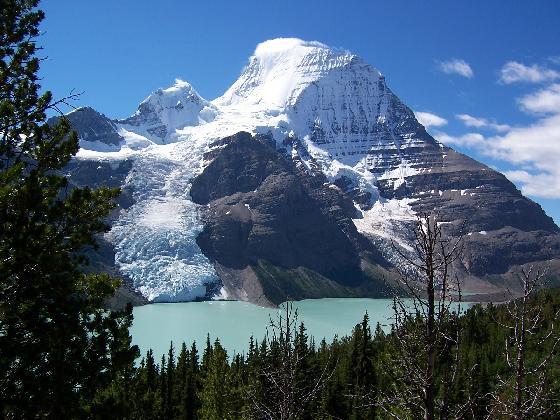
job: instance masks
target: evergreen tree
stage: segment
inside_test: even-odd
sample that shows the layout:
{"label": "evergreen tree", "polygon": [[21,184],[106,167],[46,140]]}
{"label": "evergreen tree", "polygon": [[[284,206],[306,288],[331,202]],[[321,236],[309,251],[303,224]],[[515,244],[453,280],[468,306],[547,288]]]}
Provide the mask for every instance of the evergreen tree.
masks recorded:
{"label": "evergreen tree", "polygon": [[177,412],[180,414],[184,413],[185,409],[183,401],[186,390],[187,379],[189,360],[189,353],[185,342],[183,342],[181,348],[177,361],[175,380],[174,391],[176,400]]}
{"label": "evergreen tree", "polygon": [[262,374],[263,366],[262,356],[264,356],[259,349],[258,343],[255,343],[254,337],[252,335],[250,338],[246,367],[247,371],[247,385],[245,389],[244,396],[248,412],[252,413],[254,407],[258,407],[262,405],[263,393],[263,380],[264,378]]}
{"label": "evergreen tree", "polygon": [[130,418],[141,419],[155,419],[159,418],[162,411],[162,403],[159,391],[158,384],[159,380],[158,367],[154,361],[153,352],[150,348],[147,353],[144,365],[137,371],[136,382],[136,394],[134,400],[134,408],[130,414]]}
{"label": "evergreen tree", "polygon": [[161,396],[164,398],[164,418],[173,418],[174,404],[175,374],[175,362],[174,347],[172,341],[168,352],[168,358],[167,369],[165,373],[165,379],[166,385],[165,394]]}
{"label": "evergreen tree", "polygon": [[155,390],[157,386],[157,367],[153,356],[153,352],[150,348],[147,353],[146,360],[146,381],[147,389],[151,391]]}
{"label": "evergreen tree", "polygon": [[40,416],[65,417],[78,416],[87,411],[93,395],[109,387],[111,382],[131,366],[137,352],[130,344],[128,330],[132,317],[131,310],[111,314],[102,308],[105,299],[113,294],[119,282],[106,275],[82,273],[81,265],[87,261],[80,253],[86,247],[95,247],[95,236],[108,228],[102,221],[115,207],[114,198],[120,193],[114,189],[70,189],[66,178],[59,174],[78,149],[78,140],[65,117],[51,127],[46,122],[46,112],[55,109],[64,101],[55,102],[49,92],[40,95],[36,38],[39,34],[39,24],[45,15],[37,8],[38,0],[4,0],[0,10],[0,414],[5,417],[33,417]]}
{"label": "evergreen tree", "polygon": [[193,342],[189,356],[189,364],[187,374],[186,390],[183,397],[185,409],[183,418],[190,420],[197,418],[197,413],[200,407],[199,391],[200,387],[198,353],[195,341]]}
{"label": "evergreen tree", "polygon": [[375,417],[375,407],[377,400],[377,386],[376,369],[374,361],[374,352],[370,327],[369,326],[369,316],[366,312],[361,323],[355,327],[352,339],[351,369],[349,371],[350,377],[348,383],[352,384],[351,394],[354,398],[353,408],[351,418],[355,419]]}
{"label": "evergreen tree", "polygon": [[246,392],[247,378],[247,372],[244,357],[238,354],[235,354],[232,360],[229,377],[229,386],[230,388],[228,405],[230,414],[232,418],[238,418],[246,411],[244,397]]}
{"label": "evergreen tree", "polygon": [[159,396],[161,397],[163,405],[163,411],[167,410],[166,409],[165,402],[165,397],[167,394],[167,388],[168,384],[167,381],[166,368],[167,364],[165,355],[162,356],[160,363],[158,378],[159,376]]}
{"label": "evergreen tree", "polygon": [[209,368],[209,364],[212,356],[213,348],[211,343],[209,334],[208,333],[206,340],[206,344],[205,348],[203,352],[201,366],[202,375],[205,375]]}
{"label": "evergreen tree", "polygon": [[211,352],[204,354],[210,354],[206,357],[206,371],[203,380],[201,396],[201,407],[199,411],[200,418],[211,420],[222,420],[226,418],[230,418],[230,408],[228,404],[231,400],[230,396],[231,390],[231,385],[230,374],[228,364],[227,353],[217,338]]}

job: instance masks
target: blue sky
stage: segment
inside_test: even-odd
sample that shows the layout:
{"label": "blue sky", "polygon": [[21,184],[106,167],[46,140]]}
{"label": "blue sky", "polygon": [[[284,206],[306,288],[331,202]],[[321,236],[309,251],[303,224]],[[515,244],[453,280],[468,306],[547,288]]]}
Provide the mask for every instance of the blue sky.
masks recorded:
{"label": "blue sky", "polygon": [[205,99],[215,99],[236,79],[259,42],[278,37],[297,37],[351,50],[384,73],[392,90],[421,117],[436,138],[503,172],[560,224],[560,24],[560,2],[555,0],[525,1],[472,0],[466,1],[432,0],[354,1],[211,1],[94,1],[45,0],[40,4],[47,16],[42,28],[45,32],[40,41],[46,58],[42,67],[43,85],[60,98],[73,90],[84,92],[76,106],[89,105],[111,117],[124,117],[133,113],[139,102],[155,89],[171,85],[176,77],[189,81]]}

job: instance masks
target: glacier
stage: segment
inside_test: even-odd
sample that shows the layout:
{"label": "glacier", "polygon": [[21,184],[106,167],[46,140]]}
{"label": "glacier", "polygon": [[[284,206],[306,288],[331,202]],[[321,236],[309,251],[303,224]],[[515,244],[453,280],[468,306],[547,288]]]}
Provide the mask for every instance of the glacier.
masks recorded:
{"label": "glacier", "polygon": [[203,225],[199,207],[189,198],[190,183],[209,163],[204,157],[215,141],[241,131],[272,136],[280,148],[286,148],[286,156],[309,167],[318,167],[332,183],[342,178],[369,198],[356,206],[361,216],[354,220],[359,232],[382,238],[395,238],[404,244],[405,240],[395,227],[414,218],[409,199],[382,199],[378,191],[377,180],[385,180],[396,190],[406,184],[407,177],[429,170],[426,165],[425,147],[428,140],[425,131],[419,131],[414,113],[399,100],[387,86],[383,74],[349,51],[331,48],[318,42],[308,42],[293,38],[281,38],[260,43],[241,75],[223,95],[211,101],[203,99],[189,83],[178,79],[171,87],[158,90],[147,97],[129,118],[114,121],[121,139],[120,144],[110,146],[82,140],[77,159],[112,160],[132,159],[134,163],[123,187],[132,190],[134,204],[120,212],[107,237],[115,245],[115,261],[118,269],[132,280],[134,287],[151,301],[184,301],[208,297],[208,293],[219,289],[219,279],[211,263],[202,253],[195,240]]}

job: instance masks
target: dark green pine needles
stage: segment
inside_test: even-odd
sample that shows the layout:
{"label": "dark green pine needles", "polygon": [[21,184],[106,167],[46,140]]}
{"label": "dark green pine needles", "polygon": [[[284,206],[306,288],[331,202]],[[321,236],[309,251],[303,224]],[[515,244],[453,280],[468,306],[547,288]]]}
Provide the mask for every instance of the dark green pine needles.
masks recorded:
{"label": "dark green pine needles", "polygon": [[11,418],[32,418],[36,416],[51,416],[60,418],[79,417],[111,402],[109,385],[116,381],[125,381],[137,351],[130,344],[128,329],[132,319],[130,309],[121,313],[111,313],[102,309],[103,301],[113,294],[119,282],[103,274],[85,275],[80,266],[86,262],[80,253],[86,247],[95,247],[95,235],[107,229],[103,219],[115,208],[114,199],[120,191],[106,188],[94,189],[71,188],[61,171],[78,150],[78,138],[64,117],[54,126],[46,125],[46,112],[57,110],[64,101],[54,101],[49,91],[41,95],[37,74],[40,62],[36,40],[43,14],[37,7],[37,1],[3,0],[0,11],[0,416]]}

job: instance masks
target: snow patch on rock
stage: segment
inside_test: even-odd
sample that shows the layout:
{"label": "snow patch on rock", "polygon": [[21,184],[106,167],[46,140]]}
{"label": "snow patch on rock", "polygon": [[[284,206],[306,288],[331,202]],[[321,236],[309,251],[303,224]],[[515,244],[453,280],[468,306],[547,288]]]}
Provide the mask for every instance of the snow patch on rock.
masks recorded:
{"label": "snow patch on rock", "polygon": [[409,205],[415,200],[407,197],[403,199],[393,199],[387,200],[383,199],[377,200],[370,210],[361,210],[361,217],[353,220],[359,232],[380,237],[388,241],[393,241],[406,250],[413,251],[408,241],[402,232],[408,232],[408,229],[402,229],[403,224],[416,221],[416,215]]}

